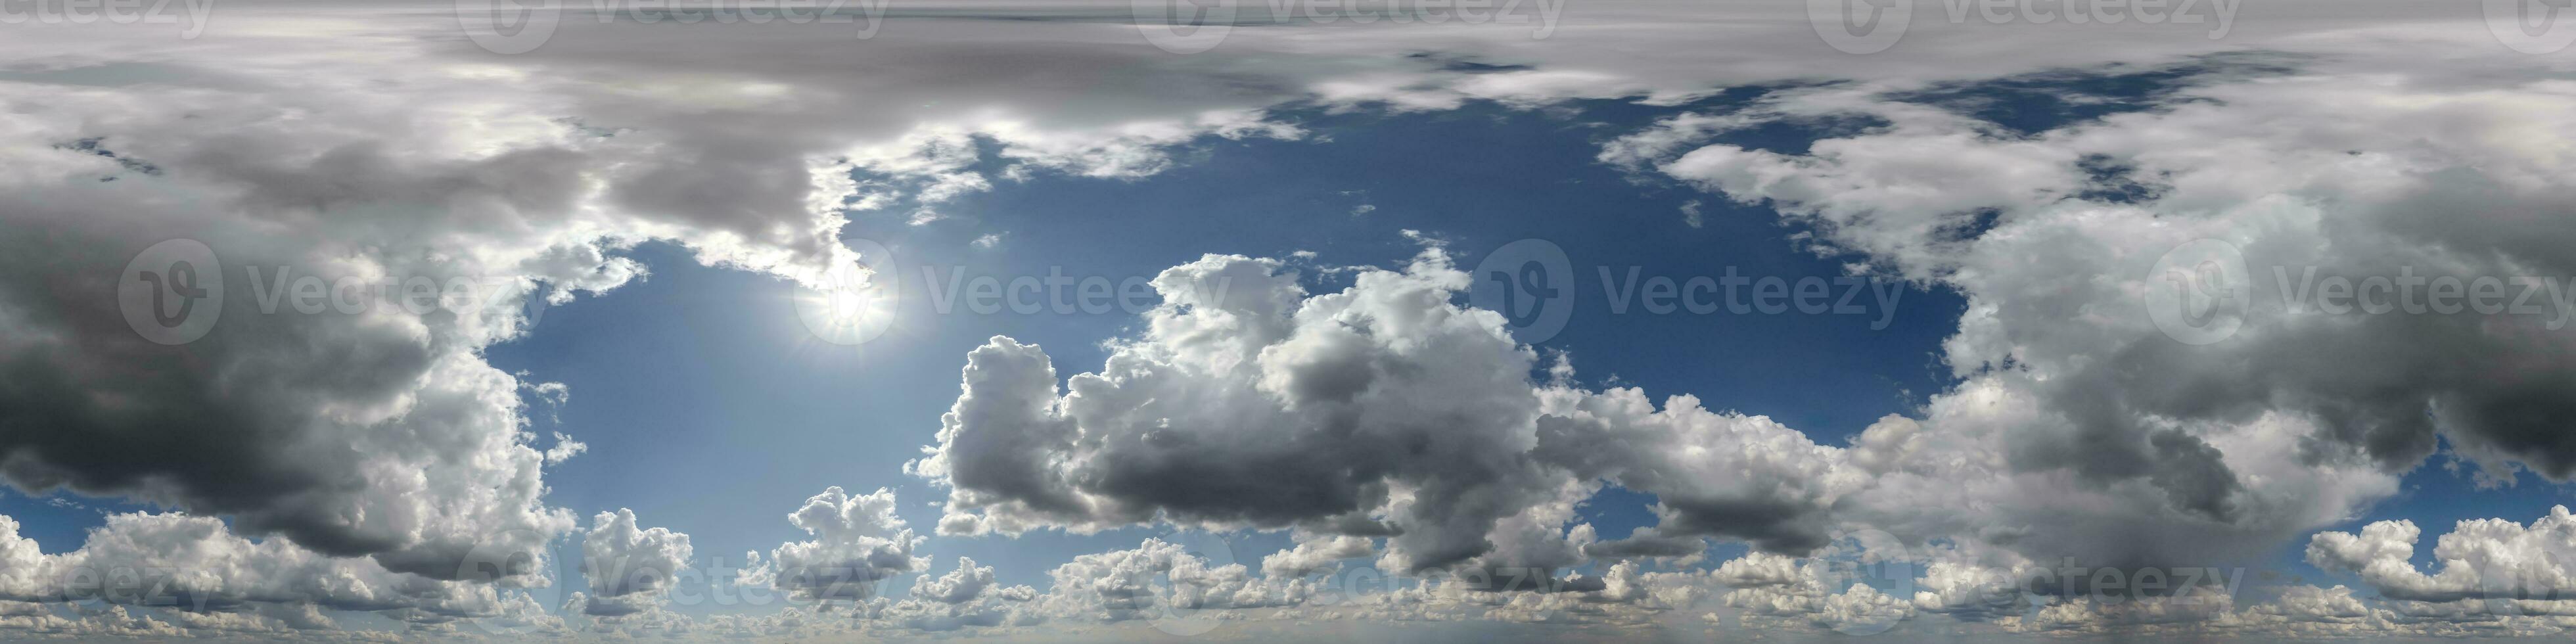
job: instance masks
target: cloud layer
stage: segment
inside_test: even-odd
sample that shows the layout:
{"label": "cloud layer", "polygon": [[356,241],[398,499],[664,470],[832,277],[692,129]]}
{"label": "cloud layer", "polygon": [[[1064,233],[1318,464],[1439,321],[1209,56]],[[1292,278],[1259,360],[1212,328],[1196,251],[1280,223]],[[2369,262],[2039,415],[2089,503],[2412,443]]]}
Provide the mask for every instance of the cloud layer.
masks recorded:
{"label": "cloud layer", "polygon": [[[2569,516],[2463,521],[2417,566],[2418,528],[2398,521],[2341,531],[2443,450],[2492,488],[2576,477],[2568,336],[2571,86],[2565,61],[2498,48],[2472,11],[2398,3],[2249,6],[2237,36],[2218,44],[2148,27],[2013,30],[1927,18],[1890,54],[1858,59],[1825,49],[1797,8],[1631,1],[1580,8],[1561,25],[1250,26],[1204,56],[1175,56],[1142,43],[1121,6],[1070,6],[1000,21],[924,9],[885,29],[863,56],[815,60],[852,39],[844,24],[672,30],[572,15],[538,51],[495,57],[453,32],[453,7],[340,14],[243,5],[200,41],[174,41],[131,25],[49,25],[2,44],[0,213],[0,478],[19,491],[127,498],[162,510],[111,516],[76,549],[47,554],[0,516],[0,629],[66,637],[374,637],[332,617],[375,612],[419,636],[611,633],[698,637],[1015,632],[1044,624],[1192,630],[1218,622],[1501,620],[1613,627],[1776,626],[1851,632],[1934,618],[2004,632],[2430,636],[2564,632]],[[1729,410],[1728,394],[1586,384],[1567,358],[1513,342],[1500,315],[1459,304],[1470,280],[1434,232],[1401,266],[1357,271],[1336,291],[1284,260],[1213,254],[1157,276],[1162,302],[1097,365],[1060,366],[1042,348],[1000,336],[965,356],[960,394],[910,473],[941,488],[940,538],[1153,527],[1291,531],[1290,549],[1233,562],[1176,537],[1070,558],[1037,589],[964,557],[942,572],[887,491],[824,490],[787,517],[806,537],[779,545],[747,576],[804,604],[773,613],[695,617],[666,605],[697,557],[687,534],[602,511],[586,529],[546,497],[546,469],[582,455],[584,442],[532,430],[524,398],[565,392],[494,368],[481,352],[527,332],[547,305],[606,295],[646,274],[622,253],[643,242],[671,242],[704,262],[812,284],[856,258],[840,241],[854,210],[934,222],[950,200],[1041,174],[1132,180],[1168,170],[1206,139],[1307,137],[1285,110],[1428,112],[1484,101],[1534,110],[1585,97],[1679,111],[1644,131],[1607,133],[1600,158],[1637,178],[1775,210],[1808,250],[1968,299],[1941,357],[1957,384],[1866,428],[1798,428]],[[2325,314],[2283,275],[2547,277],[2531,314]],[[2194,345],[2157,320],[2158,261],[2200,239],[2225,242],[2251,270],[2228,337]],[[136,258],[172,238],[204,243],[222,282],[205,337],[169,345],[131,325],[133,267],[179,280],[176,264]],[[2156,590],[2027,583],[2061,561],[2138,576],[2246,563],[2305,538],[2309,563],[2361,586],[2247,588],[2213,578]],[[1612,485],[1654,496],[1655,525],[1603,540],[1575,508]],[[577,537],[587,587],[557,612],[529,591],[553,586],[551,543]],[[2039,127],[1998,108],[2037,91],[2068,107]],[[1331,578],[1363,567],[1415,577],[1354,593]],[[120,573],[174,600],[111,596],[91,581]],[[1676,108],[1726,88],[1759,86],[1748,107]],[[401,295],[411,282],[472,287],[445,307]],[[1768,128],[1813,133],[1804,148],[1763,147],[1739,136]],[[1712,543],[1745,546],[1742,557],[1701,566]]]}

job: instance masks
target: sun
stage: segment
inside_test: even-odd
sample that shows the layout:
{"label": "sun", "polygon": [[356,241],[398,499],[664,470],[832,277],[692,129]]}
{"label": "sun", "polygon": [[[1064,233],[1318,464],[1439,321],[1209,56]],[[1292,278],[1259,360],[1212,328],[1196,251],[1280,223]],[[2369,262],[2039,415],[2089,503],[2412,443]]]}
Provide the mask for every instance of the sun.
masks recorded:
{"label": "sun", "polygon": [[817,338],[834,344],[855,345],[867,342],[882,334],[892,323],[897,297],[870,269],[853,261],[827,273],[818,285],[799,285],[795,300],[796,313],[805,328]]}

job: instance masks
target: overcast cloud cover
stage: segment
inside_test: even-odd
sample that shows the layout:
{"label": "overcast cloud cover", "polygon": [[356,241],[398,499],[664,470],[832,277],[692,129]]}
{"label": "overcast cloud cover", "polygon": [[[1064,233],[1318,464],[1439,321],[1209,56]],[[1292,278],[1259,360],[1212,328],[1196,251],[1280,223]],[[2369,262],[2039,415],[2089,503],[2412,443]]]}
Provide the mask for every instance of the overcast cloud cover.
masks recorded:
{"label": "overcast cloud cover", "polygon": [[[13,507],[97,507],[0,520],[0,639],[460,640],[1247,639],[1260,641],[1833,638],[2566,638],[2576,627],[2576,327],[2576,15],[2525,1],[2203,0],[2162,19],[2075,23],[2083,5],[1894,0],[1875,41],[1855,41],[1840,0],[1526,0],[1486,18],[1390,19],[1388,6],[1216,2],[1211,25],[1171,25],[1164,3],[852,1],[820,14],[774,14],[777,3],[444,3],[260,0],[147,3],[128,21],[99,6],[40,0],[0,4],[0,343],[0,477]],[[1815,428],[1748,411],[1775,403],[1618,374],[1778,368],[1762,363],[1598,367],[1475,294],[1496,239],[1363,203],[1314,214],[1401,229],[1328,255],[1196,249],[1125,286],[1141,299],[1098,336],[1041,345],[963,315],[927,318],[990,339],[907,381],[957,382],[954,395],[863,419],[902,467],[835,473],[797,497],[720,499],[765,513],[764,542],[709,542],[673,508],[594,506],[553,494],[565,470],[639,437],[551,417],[589,403],[582,389],[495,365],[494,353],[545,332],[545,310],[618,298],[666,270],[746,272],[826,304],[772,310],[819,361],[860,360],[833,295],[883,294],[911,273],[857,269],[907,230],[952,227],[981,252],[1121,254],[991,227],[961,203],[1071,181],[1144,185],[1249,144],[1344,145],[1317,124],[1455,113],[1559,119],[1628,190],[1688,194],[1660,229],[1604,217],[1590,233],[1613,240],[1701,228],[1707,216],[1763,216],[1764,244],[1831,261],[1846,276],[1959,300],[1922,352],[1942,386],[1865,426]],[[2335,312],[2310,274],[2437,299],[2495,281],[2503,310]],[[763,461],[617,475],[661,479],[761,476]],[[2429,481],[2474,499],[2479,514],[2431,524]],[[1243,217],[1226,189],[1209,189],[1180,228]],[[949,548],[994,541],[1043,552],[996,561]],[[898,328],[858,346],[891,352],[923,332]],[[752,442],[771,429],[749,421],[720,429]],[[648,265],[654,248],[698,265]]]}

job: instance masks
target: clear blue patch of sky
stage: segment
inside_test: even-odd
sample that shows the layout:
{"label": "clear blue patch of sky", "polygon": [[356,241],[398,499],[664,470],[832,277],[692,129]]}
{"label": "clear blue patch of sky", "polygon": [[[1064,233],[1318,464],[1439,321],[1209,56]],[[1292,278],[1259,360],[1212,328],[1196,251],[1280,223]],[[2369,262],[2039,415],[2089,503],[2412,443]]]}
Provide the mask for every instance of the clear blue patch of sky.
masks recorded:
{"label": "clear blue patch of sky", "polygon": [[0,487],[0,516],[10,517],[19,523],[18,536],[36,541],[40,550],[50,554],[76,550],[82,545],[89,530],[104,524],[106,515],[159,510],[156,506],[111,498],[94,498],[65,492],[32,496],[10,488]]}

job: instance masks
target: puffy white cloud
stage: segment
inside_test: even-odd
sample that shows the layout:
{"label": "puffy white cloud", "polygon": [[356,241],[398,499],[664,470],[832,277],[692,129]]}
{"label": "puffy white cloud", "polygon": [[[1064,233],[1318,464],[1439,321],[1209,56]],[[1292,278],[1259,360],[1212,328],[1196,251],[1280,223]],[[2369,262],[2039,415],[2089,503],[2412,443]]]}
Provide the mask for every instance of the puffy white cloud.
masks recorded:
{"label": "puffy white cloud", "polygon": [[[1320,536],[1387,537],[1381,567],[1414,571],[1462,565],[1551,571],[1584,563],[1590,528],[1571,529],[1574,507],[1606,480],[1661,496],[1666,540],[1718,534],[1800,553],[1821,543],[1836,499],[1866,483],[1868,473],[1846,466],[1841,451],[1764,418],[1708,412],[1686,395],[1657,410],[1636,388],[1591,392],[1531,380],[1537,356],[1507,338],[1496,315],[1452,303],[1467,280],[1435,245],[1402,271],[1364,271],[1342,292],[1308,296],[1279,262],[1217,255],[1164,272],[1155,282],[1167,302],[1150,313],[1144,337],[1116,343],[1102,371],[1072,376],[1060,394],[1053,364],[1038,348],[1000,337],[969,355],[961,398],[944,418],[939,445],[909,469],[951,489],[944,532],[1016,532],[1049,525],[1084,530],[1164,520],[1221,527],[1295,527]],[[1281,570],[1309,570],[1293,550]]]}
{"label": "puffy white cloud", "polygon": [[1659,497],[1657,533],[1672,536],[1721,535],[1753,542],[1764,549],[1802,553],[1824,544],[1830,526],[1826,513],[1843,495],[1866,482],[1866,474],[1846,466],[1842,449],[1818,445],[1799,432],[1763,417],[1707,411],[1694,396],[1680,395],[1668,399],[1659,411],[1638,388],[1618,388],[1598,393],[1554,392],[1561,403],[1540,420],[1540,449],[1548,459],[1587,479],[1598,478]]}
{"label": "puffy white cloud", "polygon": [[916,579],[907,598],[900,601],[882,602],[871,607],[867,619],[886,627],[912,632],[937,632],[998,627],[1034,625],[1046,619],[1031,603],[1040,597],[1034,588],[1024,585],[1000,586],[992,566],[978,566],[972,558],[960,557],[954,570],[935,577],[926,574]]}
{"label": "puffy white cloud", "polygon": [[2001,625],[2013,631],[2058,634],[2102,634],[2110,632],[2154,634],[2174,629],[2184,632],[2206,632],[2209,622],[2231,618],[2235,599],[2221,592],[2205,588],[2197,588],[2171,596],[2113,599],[2097,596],[2081,596],[2064,599],[2040,608],[2028,615],[2009,617],[1998,620]]}
{"label": "puffy white cloud", "polygon": [[[485,581],[449,581],[389,570],[369,558],[328,557],[277,537],[255,542],[233,534],[221,520],[179,514],[111,514],[77,550],[43,555],[34,542],[18,535],[15,520],[0,516],[0,593],[18,619],[0,618],[0,629],[43,632],[104,630],[118,636],[155,632],[212,634],[249,632],[336,631],[339,627],[323,610],[377,612],[398,621],[434,626],[466,619],[536,633],[561,630],[561,622],[534,605],[525,590],[503,588]],[[112,610],[68,623],[42,604],[28,602],[95,604]],[[170,621],[124,611],[125,606],[169,611]],[[545,560],[513,563],[533,572],[546,570]],[[541,572],[517,577],[550,583]]]}
{"label": "puffy white cloud", "polygon": [[553,434],[555,445],[541,453],[545,461],[548,465],[558,464],[584,452],[588,449],[588,444],[575,440],[560,431]]}
{"label": "puffy white cloud", "polygon": [[1304,577],[1335,568],[1344,560],[1367,557],[1376,553],[1374,539],[1359,536],[1301,533],[1293,546],[1264,557],[1261,562],[1261,570],[1266,577],[1288,579]]}
{"label": "puffy white cloud", "polygon": [[1095,622],[1117,622],[1135,620],[1186,620],[1222,618],[1225,610],[1291,606],[1303,600],[1304,582],[1252,577],[1244,564],[1212,562],[1210,553],[1194,552],[1188,545],[1160,539],[1147,539],[1136,549],[1081,555],[1049,572],[1053,585],[1037,601],[1046,615],[1062,619]]}
{"label": "puffy white cloud", "polygon": [[616,616],[632,614],[660,604],[682,571],[689,568],[693,552],[688,535],[658,527],[641,530],[631,509],[622,508],[615,512],[603,512],[594,517],[592,528],[584,535],[582,570],[590,586],[581,611],[592,616]]}
{"label": "puffy white cloud", "polygon": [[879,586],[896,575],[928,569],[931,559],[912,555],[927,538],[918,536],[894,513],[895,495],[884,488],[865,495],[850,495],[835,485],[808,499],[803,507],[788,516],[789,521],[816,538],[808,541],[784,543],[770,552],[772,583],[796,599],[816,601],[873,599],[881,595]]}
{"label": "puffy white cloud", "polygon": [[2279,589],[2277,597],[2211,621],[2211,627],[2249,634],[2281,637],[2400,638],[2562,637],[2574,625],[2569,616],[2576,615],[2576,602],[2557,600],[2468,599],[2446,602],[2421,602],[2365,597],[2352,588],[2339,585],[2329,588],[2294,586]]}
{"label": "puffy white cloud", "polygon": [[2380,521],[2365,526],[2360,533],[2326,532],[2314,535],[2306,551],[2307,561],[2321,569],[2354,573],[2388,599],[2422,602],[2451,602],[2467,599],[2523,600],[2576,600],[2576,517],[2564,506],[2554,506],[2549,514],[2526,525],[2501,518],[2461,520],[2452,531],[2437,538],[2433,553],[2436,568],[2430,573],[2418,569],[2412,561],[2421,532],[2410,520]]}
{"label": "puffy white cloud", "polygon": [[1803,566],[1797,558],[1775,554],[1755,551],[1741,557],[1723,562],[1713,571],[1714,579],[1728,586],[1736,588],[1753,588],[1795,585],[1805,580]]}
{"label": "puffy white cloud", "polygon": [[971,558],[960,557],[956,569],[947,574],[937,577],[925,575],[917,578],[909,593],[911,597],[951,604],[963,603],[981,597],[987,588],[994,586],[996,578],[992,567],[978,567]]}
{"label": "puffy white cloud", "polygon": [[1166,301],[1148,314],[1145,337],[1117,344],[1101,371],[1071,376],[1060,394],[1053,364],[1039,348],[999,337],[969,355],[963,394],[945,417],[933,453],[909,469],[951,489],[943,532],[1018,531],[1052,525],[1088,530],[1165,518],[1182,524],[1305,528],[1340,534],[1391,535],[1387,556],[1406,569],[1441,567],[1484,554],[1498,522],[1556,494],[1557,483],[1529,453],[1539,402],[1526,380],[1536,355],[1504,336],[1498,315],[1449,303],[1467,279],[1437,249],[1423,253],[1407,270],[1362,272],[1349,290],[1309,297],[1278,261],[1214,255],[1165,271],[1152,282]]}

